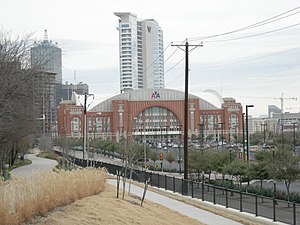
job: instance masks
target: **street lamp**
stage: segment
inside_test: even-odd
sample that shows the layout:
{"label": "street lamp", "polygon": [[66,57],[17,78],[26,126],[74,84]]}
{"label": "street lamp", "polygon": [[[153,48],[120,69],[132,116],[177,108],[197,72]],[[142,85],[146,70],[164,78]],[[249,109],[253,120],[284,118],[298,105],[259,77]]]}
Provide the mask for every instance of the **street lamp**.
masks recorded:
{"label": "street lamp", "polygon": [[134,127],[133,125],[134,131],[134,140],[133,138],[134,142],[137,142],[136,138],[137,139],[136,137],[138,135],[136,134],[138,126],[137,125],[137,121],[136,123],[137,118],[135,117],[133,118],[134,122]]}
{"label": "street lamp", "polygon": [[200,143],[199,143],[202,149],[204,146],[204,124],[202,123],[197,125],[199,125],[199,133]]}
{"label": "street lamp", "polygon": [[223,136],[223,125],[226,123],[222,122],[221,123],[217,123],[221,125],[221,133],[222,147],[222,151],[223,149],[223,141],[224,137]]}
{"label": "street lamp", "polygon": [[245,126],[244,121],[245,113],[242,113],[242,131],[243,135],[242,133],[243,140],[243,144],[242,155],[244,161],[245,159]]}
{"label": "street lamp", "polygon": [[146,151],[146,143],[145,128],[145,123],[143,128],[144,132],[144,166],[145,170],[147,167],[146,166],[147,162]]}
{"label": "street lamp", "polygon": [[180,134],[179,134],[178,149],[178,157],[179,171],[180,176],[182,172],[181,169],[181,144],[182,132],[182,128],[181,130],[182,125],[180,123],[178,126]]}
{"label": "street lamp", "polygon": [[263,144],[265,147],[266,143],[266,128],[267,124],[265,123],[261,124],[262,127],[263,125],[263,136],[264,134],[263,138],[264,136],[263,141],[264,139]]}
{"label": "street lamp", "polygon": [[168,141],[168,130],[169,126],[167,125],[165,126],[166,130],[166,144],[168,148],[169,139]]}
{"label": "street lamp", "polygon": [[160,142],[162,147],[162,135],[163,137],[162,133],[163,129],[162,131],[163,127],[164,126],[160,126],[160,134],[161,132],[160,137]]}
{"label": "street lamp", "polygon": [[293,146],[294,144],[293,148],[294,146],[293,151],[295,155],[295,147],[296,143],[295,142],[296,138],[296,134],[295,129],[296,125],[299,125],[296,123],[292,123],[293,125],[293,139],[294,137],[293,142]]}
{"label": "street lamp", "polygon": [[250,158],[249,143],[249,137],[248,122],[248,108],[253,107],[255,106],[253,105],[246,105],[246,130],[247,146],[247,160],[248,162]]}

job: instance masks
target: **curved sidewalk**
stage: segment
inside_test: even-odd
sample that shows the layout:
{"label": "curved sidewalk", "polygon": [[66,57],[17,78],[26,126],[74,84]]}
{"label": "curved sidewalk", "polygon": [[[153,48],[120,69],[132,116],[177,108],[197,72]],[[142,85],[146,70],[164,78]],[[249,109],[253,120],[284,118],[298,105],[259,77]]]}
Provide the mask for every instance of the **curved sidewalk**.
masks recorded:
{"label": "curved sidewalk", "polygon": [[31,164],[17,168],[11,171],[11,174],[14,176],[23,176],[27,178],[29,178],[32,174],[33,171],[38,172],[52,171],[53,168],[57,165],[57,161],[49,159],[38,157],[34,154],[27,154],[26,153],[25,158],[31,160],[32,162]]}
{"label": "curved sidewalk", "polygon": [[[241,223],[222,217],[212,213],[184,203],[159,194],[153,192],[149,190],[148,189],[146,195],[145,199],[157,203],[182,214],[192,218],[196,219],[201,222],[210,225],[241,225]],[[139,187],[132,184],[131,183],[131,188],[130,192],[138,196],[142,196],[143,194],[144,189]],[[117,181],[112,179],[108,179],[106,183],[116,186]],[[128,185],[126,188],[127,188],[128,191]]]}

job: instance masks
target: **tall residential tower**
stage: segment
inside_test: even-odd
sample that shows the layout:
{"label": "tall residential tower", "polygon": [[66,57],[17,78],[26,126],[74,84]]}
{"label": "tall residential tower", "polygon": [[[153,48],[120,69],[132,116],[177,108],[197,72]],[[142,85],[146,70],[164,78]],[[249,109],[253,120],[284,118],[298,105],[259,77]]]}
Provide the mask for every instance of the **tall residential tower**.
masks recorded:
{"label": "tall residential tower", "polygon": [[136,15],[129,12],[119,12],[114,14],[119,17],[119,24],[118,28],[119,32],[119,43],[120,65],[120,88],[121,92],[126,90],[154,88],[164,88],[164,66],[163,43],[163,32],[158,24],[154,19],[138,20]]}

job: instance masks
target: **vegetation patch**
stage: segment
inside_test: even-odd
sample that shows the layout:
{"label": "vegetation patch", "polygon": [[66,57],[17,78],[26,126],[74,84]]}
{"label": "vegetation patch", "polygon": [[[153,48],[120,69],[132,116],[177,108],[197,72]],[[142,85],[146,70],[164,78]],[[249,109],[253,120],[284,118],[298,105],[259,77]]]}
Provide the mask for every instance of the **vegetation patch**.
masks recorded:
{"label": "vegetation patch", "polygon": [[31,220],[34,216],[43,215],[57,207],[65,205],[87,196],[98,194],[103,191],[106,175],[105,170],[88,168],[87,169],[70,171],[62,171],[58,173],[53,172],[41,173],[31,177],[31,179],[27,180],[25,178],[19,177],[8,182],[0,186],[0,217],[1,225],[16,225]]}
{"label": "vegetation patch", "polygon": [[59,162],[59,161],[61,158],[60,156],[53,151],[45,151],[37,155],[38,157],[50,159],[55,160]]}
{"label": "vegetation patch", "polygon": [[16,160],[14,164],[12,165],[14,166],[9,167],[8,170],[11,171],[14,169],[16,169],[16,168],[28,165],[32,163],[32,161],[28,159],[22,159],[24,160],[17,159],[19,160]]}

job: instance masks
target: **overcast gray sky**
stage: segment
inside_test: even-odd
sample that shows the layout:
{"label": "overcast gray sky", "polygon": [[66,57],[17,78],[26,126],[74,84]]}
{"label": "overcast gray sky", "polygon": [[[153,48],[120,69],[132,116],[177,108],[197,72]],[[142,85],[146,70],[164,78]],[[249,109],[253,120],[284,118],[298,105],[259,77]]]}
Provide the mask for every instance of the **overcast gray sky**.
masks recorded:
{"label": "overcast gray sky", "polygon": [[[204,47],[195,49],[190,55],[190,92],[196,94],[207,89],[215,89],[225,97],[232,97],[243,104],[255,104],[254,108],[250,109],[249,113],[253,115],[267,114],[267,104],[273,104],[280,107],[280,99],[271,99],[280,97],[283,92],[285,97],[297,97],[299,101],[289,100],[284,100],[285,111],[300,112],[300,8],[273,19],[270,23],[230,34],[206,39],[202,38],[211,35],[222,34],[252,25],[300,6],[300,2],[296,0],[228,0],[224,1],[216,0],[153,0],[149,1],[127,0],[116,0],[112,1],[100,0],[0,0],[0,24],[3,30],[20,34],[33,33],[33,37],[39,40],[43,38],[44,29],[48,30],[49,39],[58,42],[63,51],[63,80],[74,83],[74,69],[78,80],[89,84],[90,90],[96,97],[93,104],[100,102],[103,98],[111,96],[119,92],[119,64],[118,41],[118,18],[112,13],[121,11],[136,13],[140,19],[156,19],[164,31],[165,59],[171,56],[165,64],[165,80],[166,88],[184,90],[184,60],[174,67],[184,56],[184,52],[173,47],[169,46],[172,41],[176,44],[181,43],[187,38],[191,44],[197,44],[203,41]],[[285,108],[294,108],[290,110]]]}

